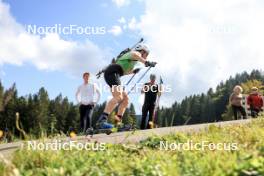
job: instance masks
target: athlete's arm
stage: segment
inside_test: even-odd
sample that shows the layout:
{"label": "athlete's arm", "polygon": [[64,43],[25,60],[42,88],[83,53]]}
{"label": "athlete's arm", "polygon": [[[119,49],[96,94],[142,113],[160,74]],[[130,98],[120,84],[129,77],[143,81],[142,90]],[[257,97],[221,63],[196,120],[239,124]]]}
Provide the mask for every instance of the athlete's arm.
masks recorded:
{"label": "athlete's arm", "polygon": [[139,52],[135,51],[131,51],[131,56],[133,60],[136,60],[144,64],[145,64],[146,60],[146,59],[143,58]]}

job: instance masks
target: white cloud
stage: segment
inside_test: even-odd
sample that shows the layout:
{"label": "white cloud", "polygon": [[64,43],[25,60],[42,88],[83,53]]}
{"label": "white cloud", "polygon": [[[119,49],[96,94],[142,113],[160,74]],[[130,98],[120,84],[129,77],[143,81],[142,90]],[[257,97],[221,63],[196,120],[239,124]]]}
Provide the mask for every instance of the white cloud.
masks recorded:
{"label": "white cloud", "polygon": [[[118,22],[123,27],[119,29],[119,25],[118,27],[117,25],[118,29],[114,29],[117,31],[121,29],[125,30],[129,30],[128,29],[132,31],[138,30],[140,26],[135,17],[133,17],[129,20],[127,20],[123,17],[121,17],[117,20]],[[115,25],[114,27],[116,27]]]}
{"label": "white cloud", "polygon": [[130,4],[130,0],[112,0],[112,1],[118,8],[129,5]]}
{"label": "white cloud", "polygon": [[118,22],[122,24],[125,24],[126,23],[126,19],[124,17],[120,17],[122,18],[118,19]]}
{"label": "white cloud", "polygon": [[113,35],[117,36],[121,34],[122,34],[122,28],[120,26],[116,25],[115,26],[111,26],[113,27],[109,30],[108,31],[108,32],[113,34]]}
{"label": "white cloud", "polygon": [[137,22],[135,17],[131,18],[131,19],[128,24],[128,28],[131,30],[133,30],[138,29]]}
{"label": "white cloud", "polygon": [[158,61],[157,70],[164,78],[164,82],[173,86],[173,95],[167,94],[166,99],[166,103],[181,99],[185,96],[190,94],[204,92],[210,87],[215,87],[217,83],[228,78],[236,73],[239,73],[245,70],[249,71],[253,69],[264,69],[264,52],[263,48],[264,44],[264,25],[263,21],[264,17],[264,3],[259,0],[204,0],[200,1],[192,0],[179,1],[169,0],[165,2],[156,0],[146,0],[145,3],[146,8],[138,23],[141,35],[144,36],[151,48],[151,52],[150,59]]}
{"label": "white cloud", "polygon": [[72,41],[67,41],[62,39],[56,34],[49,34],[41,38],[40,36],[27,33],[22,25],[15,21],[15,19],[10,15],[9,6],[6,4],[0,1],[0,65],[8,63],[10,64],[21,65],[25,63],[30,63],[35,65],[38,69],[45,70],[53,70],[66,72],[70,75],[80,75],[82,72],[87,71],[94,73],[105,64],[105,56],[101,53],[106,53],[92,42],[88,40],[84,43],[80,43]]}

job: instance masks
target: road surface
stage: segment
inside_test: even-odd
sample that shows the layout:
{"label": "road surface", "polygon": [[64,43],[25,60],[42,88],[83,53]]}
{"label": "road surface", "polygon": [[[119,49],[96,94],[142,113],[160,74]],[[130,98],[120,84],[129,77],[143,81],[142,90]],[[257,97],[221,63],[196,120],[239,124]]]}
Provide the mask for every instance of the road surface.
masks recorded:
{"label": "road surface", "polygon": [[[64,142],[69,142],[69,140],[81,142],[81,143],[92,142],[107,143],[118,144],[137,143],[153,135],[161,136],[170,134],[174,134],[178,132],[198,132],[201,130],[205,130],[211,125],[215,125],[219,127],[232,125],[236,125],[245,124],[251,122],[251,118],[246,120],[242,120],[230,121],[212,123],[200,124],[190,125],[180,126],[168,127],[151,129],[147,130],[143,130],[124,132],[113,133],[109,135],[103,134],[97,134],[91,137],[92,136],[78,136],[73,138],[67,137],[69,138],[62,138],[59,140],[63,143]],[[5,158],[9,159],[12,157],[12,153],[16,150],[26,145],[28,141],[20,141],[22,142],[17,142],[5,144],[1,144],[0,147],[0,155]],[[55,139],[50,140],[44,142],[48,142],[53,140]]]}

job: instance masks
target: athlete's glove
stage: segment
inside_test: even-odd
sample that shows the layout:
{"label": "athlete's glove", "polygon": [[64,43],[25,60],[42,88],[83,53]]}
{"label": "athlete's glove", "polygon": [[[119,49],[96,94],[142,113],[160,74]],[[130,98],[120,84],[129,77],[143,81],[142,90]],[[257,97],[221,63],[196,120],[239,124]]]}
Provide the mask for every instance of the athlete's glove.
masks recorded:
{"label": "athlete's glove", "polygon": [[156,67],[154,66],[158,63],[154,62],[146,61],[145,64],[146,67]]}
{"label": "athlete's glove", "polygon": [[136,74],[140,71],[140,68],[137,68],[133,70],[133,73]]}

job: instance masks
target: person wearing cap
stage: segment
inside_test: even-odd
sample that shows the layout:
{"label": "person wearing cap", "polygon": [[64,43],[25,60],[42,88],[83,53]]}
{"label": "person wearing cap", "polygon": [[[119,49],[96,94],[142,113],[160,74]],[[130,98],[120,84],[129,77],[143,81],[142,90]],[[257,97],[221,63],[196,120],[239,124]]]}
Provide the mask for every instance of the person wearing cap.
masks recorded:
{"label": "person wearing cap", "polygon": [[[84,132],[89,128],[91,128],[91,120],[94,106],[97,104],[100,99],[101,95],[101,94],[96,84],[93,84],[89,82],[90,73],[86,72],[83,75],[83,84],[79,86],[75,94],[76,100],[80,106],[79,105],[80,119],[80,132]],[[94,95],[97,95],[97,98],[95,99],[96,96]]]}
{"label": "person wearing cap", "polygon": [[246,112],[243,106],[242,107],[242,103],[243,95],[242,94],[243,90],[241,86],[237,85],[236,85],[233,90],[233,92],[230,96],[229,101],[232,107],[234,115],[235,120],[239,119],[238,118],[238,112],[240,112],[244,120],[245,118],[246,120]]}
{"label": "person wearing cap", "polygon": [[[144,85],[141,91],[142,95],[143,93],[145,94],[144,103],[142,109],[142,116],[140,128],[143,129],[150,129],[150,123],[152,120],[155,107],[155,105],[158,94],[162,93],[158,84],[156,84],[156,76],[153,74],[151,74],[150,77],[150,82],[144,84]],[[146,126],[146,123],[147,116],[149,116],[147,124]]]}
{"label": "person wearing cap", "polygon": [[259,94],[258,89],[257,87],[252,87],[250,95],[247,98],[247,103],[250,107],[251,112],[251,116],[255,118],[256,117],[257,117],[259,113],[262,109],[263,105],[263,100],[261,95]]}

